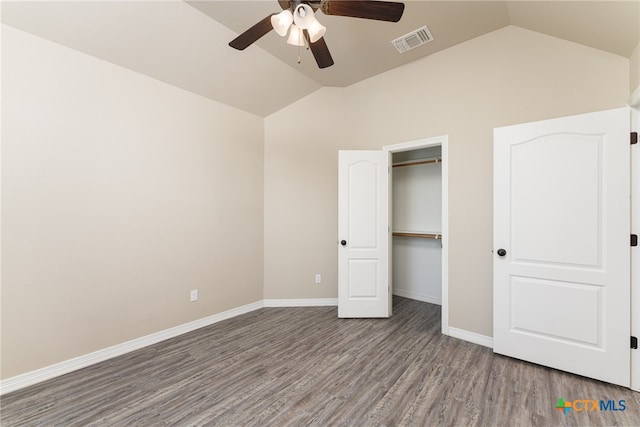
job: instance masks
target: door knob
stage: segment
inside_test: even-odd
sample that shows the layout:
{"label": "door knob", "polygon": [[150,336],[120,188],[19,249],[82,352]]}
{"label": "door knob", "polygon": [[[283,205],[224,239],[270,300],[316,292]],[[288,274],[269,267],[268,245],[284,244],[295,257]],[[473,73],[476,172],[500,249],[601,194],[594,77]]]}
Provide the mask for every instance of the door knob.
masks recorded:
{"label": "door knob", "polygon": [[341,240],[340,244],[343,246],[346,246],[347,243],[346,240]]}
{"label": "door knob", "polygon": [[497,254],[501,257],[505,256],[507,252],[505,249],[498,249],[497,252]]}

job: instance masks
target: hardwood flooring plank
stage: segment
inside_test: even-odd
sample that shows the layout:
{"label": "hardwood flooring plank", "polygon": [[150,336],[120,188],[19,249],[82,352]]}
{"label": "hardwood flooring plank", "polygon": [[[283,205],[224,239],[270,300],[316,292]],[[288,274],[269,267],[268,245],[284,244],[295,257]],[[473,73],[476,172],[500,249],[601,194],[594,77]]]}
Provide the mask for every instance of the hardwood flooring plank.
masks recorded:
{"label": "hardwood flooring plank", "polygon": [[[640,425],[640,393],[493,354],[489,349],[440,334],[440,307],[404,298],[394,297],[394,315],[389,319],[338,319],[336,307],[266,308],[242,315],[45,382],[8,394],[0,399],[0,426],[233,426],[397,426]],[[573,412],[565,415],[554,409],[558,397],[569,399],[626,400],[627,411]]]}
{"label": "hardwood flooring plank", "polygon": [[486,383],[486,373],[491,361],[491,350],[449,337],[440,336],[430,342],[413,365],[407,371],[405,376],[396,383],[397,389],[392,390],[382,403],[370,416],[376,425],[475,425],[480,416],[483,402],[483,395]]}
{"label": "hardwood flooring plank", "polygon": [[486,391],[486,402],[484,406],[483,426],[494,426],[506,419],[511,420],[511,426],[539,426],[550,425],[554,410],[553,406],[557,400],[551,395],[549,369],[545,367],[498,355],[494,355]]}

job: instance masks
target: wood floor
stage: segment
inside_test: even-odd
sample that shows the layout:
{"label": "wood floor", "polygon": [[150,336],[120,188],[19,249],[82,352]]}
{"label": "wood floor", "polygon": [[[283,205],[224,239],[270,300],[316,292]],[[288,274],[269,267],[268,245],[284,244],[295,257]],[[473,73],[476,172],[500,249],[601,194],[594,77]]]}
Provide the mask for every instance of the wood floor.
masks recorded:
{"label": "wood floor", "polygon": [[[640,393],[493,354],[490,349],[440,334],[440,306],[394,297],[394,316],[390,319],[338,319],[336,307],[288,308],[267,308],[255,311],[4,396],[1,401],[1,426],[132,426],[201,426],[417,426],[456,425],[465,426],[640,425]],[[566,415],[554,408],[560,396],[566,400],[625,400],[626,411],[570,412]]]}

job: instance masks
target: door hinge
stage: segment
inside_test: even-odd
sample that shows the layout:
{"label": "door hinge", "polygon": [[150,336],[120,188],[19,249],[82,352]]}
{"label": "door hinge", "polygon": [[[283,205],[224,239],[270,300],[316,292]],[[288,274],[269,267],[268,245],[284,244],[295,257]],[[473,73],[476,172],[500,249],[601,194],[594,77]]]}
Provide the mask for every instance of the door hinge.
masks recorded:
{"label": "door hinge", "polygon": [[638,349],[638,341],[637,337],[633,336],[631,336],[631,349]]}
{"label": "door hinge", "polygon": [[630,144],[633,145],[638,143],[638,132],[631,132],[630,135]]}
{"label": "door hinge", "polygon": [[630,246],[634,247],[638,246],[638,235],[636,234],[631,234],[630,239]]}

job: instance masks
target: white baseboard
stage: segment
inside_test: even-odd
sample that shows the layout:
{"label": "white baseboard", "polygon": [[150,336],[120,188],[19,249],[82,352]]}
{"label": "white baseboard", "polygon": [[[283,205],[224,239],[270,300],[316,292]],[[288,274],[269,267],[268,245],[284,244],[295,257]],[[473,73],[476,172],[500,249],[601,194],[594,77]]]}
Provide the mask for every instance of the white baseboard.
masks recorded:
{"label": "white baseboard", "polygon": [[464,330],[452,327],[448,327],[448,334],[449,336],[463,340],[480,345],[491,348],[493,348],[493,338],[491,337]]}
{"label": "white baseboard", "polygon": [[177,326],[103,349],[46,367],[0,381],[0,395],[4,394],[69,373],[112,358],[180,335],[246,313],[259,309],[264,306],[262,300]]}
{"label": "white baseboard", "polygon": [[337,298],[327,298],[323,299],[270,299],[262,300],[164,330],[71,359],[0,381],[0,395],[1,395],[63,375],[89,366],[142,348],[195,330],[243,314],[265,307],[299,307],[322,306],[337,306]]}
{"label": "white baseboard", "polygon": [[315,299],[267,299],[263,300],[264,307],[298,307],[321,306],[338,306],[338,298],[317,298]]}
{"label": "white baseboard", "polygon": [[398,296],[420,301],[438,305],[442,305],[442,299],[439,297],[431,296],[417,293],[400,289],[393,288],[393,294]]}

